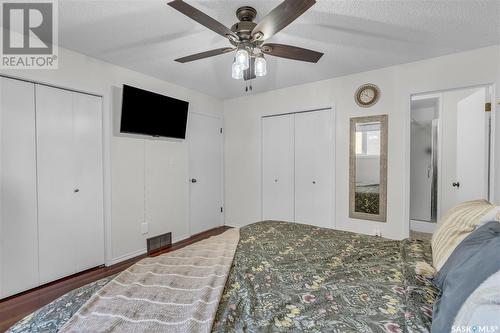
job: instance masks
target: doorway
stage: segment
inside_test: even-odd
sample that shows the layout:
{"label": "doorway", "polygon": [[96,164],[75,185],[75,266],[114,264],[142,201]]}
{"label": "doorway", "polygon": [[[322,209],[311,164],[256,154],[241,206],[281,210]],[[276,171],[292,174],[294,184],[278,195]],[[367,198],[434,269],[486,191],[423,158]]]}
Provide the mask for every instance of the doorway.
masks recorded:
{"label": "doorway", "polygon": [[433,233],[438,220],[451,208],[464,201],[483,199],[488,200],[490,195],[489,185],[490,173],[490,113],[486,108],[491,99],[491,88],[486,86],[451,90],[438,93],[416,95],[411,97],[410,204],[410,230],[415,231]]}
{"label": "doorway", "polygon": [[218,117],[207,115],[194,113],[190,113],[188,125],[189,163],[189,210],[190,234],[193,235],[223,225],[223,148],[222,119]]}

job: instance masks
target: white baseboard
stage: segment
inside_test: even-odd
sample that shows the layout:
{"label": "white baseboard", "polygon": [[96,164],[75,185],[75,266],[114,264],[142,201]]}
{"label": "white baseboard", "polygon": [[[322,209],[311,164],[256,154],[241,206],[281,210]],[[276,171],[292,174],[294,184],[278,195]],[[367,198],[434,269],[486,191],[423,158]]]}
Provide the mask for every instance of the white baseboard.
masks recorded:
{"label": "white baseboard", "polygon": [[141,255],[146,253],[147,251],[147,249],[145,248],[143,249],[126,254],[112,259],[109,265],[107,266],[110,266],[121,262]]}
{"label": "white baseboard", "polygon": [[182,235],[184,236],[179,236],[173,239],[172,241],[172,245],[173,245],[178,242],[186,239],[190,237],[190,235]]}
{"label": "white baseboard", "polygon": [[438,223],[432,222],[427,222],[423,221],[411,220],[410,223],[410,230],[420,232],[429,233],[433,234],[436,228],[437,224]]}
{"label": "white baseboard", "polygon": [[[133,258],[144,254],[147,253],[147,249],[145,248],[114,258],[108,263],[107,262],[106,266],[110,266]],[[190,235],[183,235],[177,237],[172,240],[172,244],[173,244],[186,239],[190,237]]]}

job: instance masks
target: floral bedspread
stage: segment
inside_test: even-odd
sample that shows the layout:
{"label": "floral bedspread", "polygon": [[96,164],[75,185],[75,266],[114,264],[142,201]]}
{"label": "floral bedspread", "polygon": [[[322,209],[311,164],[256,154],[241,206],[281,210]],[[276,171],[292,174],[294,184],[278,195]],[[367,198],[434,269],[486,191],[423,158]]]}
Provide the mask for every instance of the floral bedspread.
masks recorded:
{"label": "floral bedspread", "polygon": [[405,332],[430,332],[433,302],[437,292],[430,281],[415,274],[415,264],[419,261],[431,262],[430,244],[426,241],[418,240],[393,241],[381,238],[293,223],[268,221],[253,224],[240,229],[240,240],[212,331],[217,332]]}
{"label": "floral bedspread", "polygon": [[[218,332],[430,332],[432,308],[436,292],[430,281],[415,274],[414,269],[418,261],[431,262],[430,242],[419,240],[394,241],[381,238],[287,222],[266,221],[253,224],[240,229],[240,240],[212,330]],[[8,333],[31,332],[57,332],[78,309],[95,293],[111,280],[112,276],[74,290],[35,312],[12,327]]]}

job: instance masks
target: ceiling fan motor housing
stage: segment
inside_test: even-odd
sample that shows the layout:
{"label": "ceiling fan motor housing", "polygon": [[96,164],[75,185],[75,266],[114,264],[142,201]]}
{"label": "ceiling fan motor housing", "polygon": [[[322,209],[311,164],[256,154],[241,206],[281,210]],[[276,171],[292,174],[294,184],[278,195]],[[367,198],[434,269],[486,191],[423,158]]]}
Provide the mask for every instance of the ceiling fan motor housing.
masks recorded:
{"label": "ceiling fan motor housing", "polygon": [[[231,27],[231,31],[237,34],[241,42],[242,41],[249,41],[253,38],[251,34],[254,28],[257,24],[253,21],[258,13],[253,7],[245,6],[237,9],[236,16],[240,22],[238,22]],[[229,40],[233,45],[238,46],[238,41]]]}
{"label": "ceiling fan motor housing", "polygon": [[252,7],[248,6],[245,6],[238,8],[236,12],[236,17],[241,21],[248,21],[252,22],[255,18],[257,14],[257,10]]}

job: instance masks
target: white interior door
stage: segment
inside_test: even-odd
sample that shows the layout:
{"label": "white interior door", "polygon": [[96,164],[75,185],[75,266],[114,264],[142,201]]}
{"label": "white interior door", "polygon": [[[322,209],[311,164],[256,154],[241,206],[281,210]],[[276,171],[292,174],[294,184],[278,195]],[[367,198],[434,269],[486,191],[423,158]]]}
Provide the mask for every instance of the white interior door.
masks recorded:
{"label": "white interior door", "polygon": [[38,285],[38,260],[36,178],[36,155],[35,122],[34,84],[12,79],[0,78],[0,227],[0,298],[6,297]]}
{"label": "white interior door", "polygon": [[75,160],[73,129],[73,102],[72,93],[68,91],[45,86],[36,85],[36,110],[38,173],[38,202],[40,283],[45,283],[72,274],[76,272],[75,253],[77,249],[75,245],[76,234],[74,228],[74,200],[76,185],[74,168]]}
{"label": "white interior door", "polygon": [[488,135],[488,115],[485,111],[486,92],[484,88],[459,101],[457,105],[457,156],[456,154],[457,180],[459,186],[457,189],[457,199],[458,203],[470,200],[483,199],[488,199],[488,150],[489,146],[487,141]]}
{"label": "white interior door", "polygon": [[332,193],[333,189],[332,183],[333,179],[332,163],[333,159],[332,118],[332,114],[331,110],[322,110],[295,114],[295,218],[296,222],[310,224],[322,227],[333,227],[332,211],[333,203]]}
{"label": "white interior door", "polygon": [[222,119],[212,116],[190,113],[189,117],[187,134],[189,147],[189,177],[190,190],[189,209],[190,231],[191,235],[199,233],[223,225],[223,214],[222,210],[223,204],[223,137],[221,132],[222,124]]}
{"label": "white interior door", "polygon": [[278,116],[266,117],[262,118],[262,136],[263,144],[262,149],[263,167],[262,184],[263,188],[262,199],[262,215],[263,220],[295,221],[294,212],[294,114]]}
{"label": "white interior door", "polygon": [[73,197],[75,201],[74,204],[73,219],[77,236],[74,241],[77,268],[77,272],[104,264],[104,232],[103,209],[103,173],[102,150],[102,101],[100,97],[72,92],[73,102],[73,131],[75,156],[74,165],[75,188],[79,190]]}

